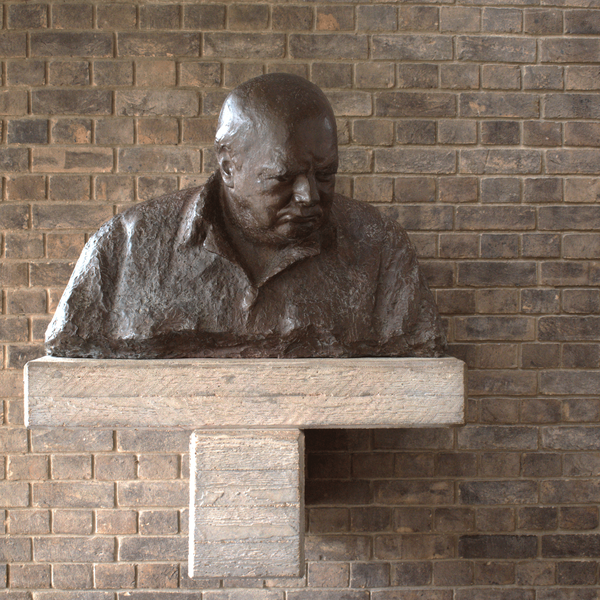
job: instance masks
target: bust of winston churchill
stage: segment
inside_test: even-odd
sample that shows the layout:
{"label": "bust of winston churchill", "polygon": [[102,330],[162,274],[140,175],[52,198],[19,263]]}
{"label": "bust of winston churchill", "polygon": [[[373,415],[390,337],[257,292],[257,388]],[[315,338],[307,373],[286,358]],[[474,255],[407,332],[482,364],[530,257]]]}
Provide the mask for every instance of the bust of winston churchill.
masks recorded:
{"label": "bust of winston churchill", "polygon": [[272,73],[249,80],[232,91],[223,104],[218,123],[215,145],[219,168],[202,187],[179,191],[136,205],[104,224],[85,246],[46,334],[46,351],[53,356],[104,358],[264,357],[441,356],[445,351],[445,337],[432,295],[419,268],[414,250],[403,228],[370,205],[334,193],[338,159],[336,124],[331,106],[320,88],[298,76]]}

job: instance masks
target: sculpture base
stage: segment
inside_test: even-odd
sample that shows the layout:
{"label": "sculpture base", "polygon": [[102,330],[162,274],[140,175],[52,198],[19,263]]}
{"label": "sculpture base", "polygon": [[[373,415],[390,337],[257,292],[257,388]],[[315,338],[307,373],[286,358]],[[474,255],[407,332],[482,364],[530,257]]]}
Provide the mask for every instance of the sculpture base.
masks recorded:
{"label": "sculpture base", "polygon": [[93,360],[48,357],[29,362],[24,373],[28,427],[179,428],[195,429],[191,442],[190,510],[191,514],[189,570],[193,577],[297,577],[302,575],[304,538],[303,513],[304,458],[302,429],[318,427],[337,428],[421,427],[464,423],[465,370],[463,361],[452,358],[429,359],[407,358],[318,359],[276,360],[264,359]]}
{"label": "sculpture base", "polygon": [[304,566],[303,538],[304,526],[303,487],[304,435],[298,430],[239,430],[223,431],[197,430],[191,435],[190,454],[191,485],[190,508],[190,541],[189,572],[191,577],[222,577],[224,572],[231,577],[302,577]]}

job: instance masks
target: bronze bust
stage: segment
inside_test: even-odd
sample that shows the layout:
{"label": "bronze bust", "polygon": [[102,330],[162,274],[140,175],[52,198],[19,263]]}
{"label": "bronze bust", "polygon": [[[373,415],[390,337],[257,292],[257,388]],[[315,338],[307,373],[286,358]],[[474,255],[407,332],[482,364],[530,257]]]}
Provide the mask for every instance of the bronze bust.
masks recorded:
{"label": "bronze bust", "polygon": [[445,351],[445,335],[433,298],[420,271],[413,248],[402,228],[370,205],[338,195],[334,190],[338,161],[336,124],[332,108],[320,88],[302,78],[285,74],[269,74],[247,81],[229,94],[221,110],[215,144],[219,167],[203,187],[187,189],[136,205],[104,224],[85,247],[46,334],[46,351],[54,356],[105,358],[430,356],[441,356]]}

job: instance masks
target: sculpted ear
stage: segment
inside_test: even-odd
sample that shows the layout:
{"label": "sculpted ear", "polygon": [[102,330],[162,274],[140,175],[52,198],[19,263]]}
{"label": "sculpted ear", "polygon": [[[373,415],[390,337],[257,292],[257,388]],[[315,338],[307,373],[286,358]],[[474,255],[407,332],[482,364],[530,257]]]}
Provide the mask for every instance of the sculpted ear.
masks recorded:
{"label": "sculpted ear", "polygon": [[218,154],[218,161],[223,183],[228,187],[233,187],[236,167],[229,150],[226,148],[222,148]]}

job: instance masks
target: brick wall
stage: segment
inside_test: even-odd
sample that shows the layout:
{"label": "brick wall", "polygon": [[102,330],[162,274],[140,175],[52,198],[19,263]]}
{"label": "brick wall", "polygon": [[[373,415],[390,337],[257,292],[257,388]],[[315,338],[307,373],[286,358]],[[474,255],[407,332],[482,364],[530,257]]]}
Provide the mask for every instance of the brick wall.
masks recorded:
{"label": "brick wall", "polygon": [[[178,600],[598,600],[600,468],[600,343],[600,205],[600,5],[597,0],[428,0],[417,2],[254,3],[98,2],[7,2],[0,13],[2,172],[0,284],[2,288],[0,398],[5,414],[0,435],[0,600]],[[466,360],[470,369],[468,426],[454,429],[307,432],[308,576],[300,581],[192,581],[186,576],[188,463],[186,432],[26,431],[23,426],[22,365],[41,354],[43,333],[87,235],[117,211],[134,202],[204,181],[215,164],[210,147],[218,109],[227,89],[254,75],[277,70],[300,73],[325,88],[339,117],[341,168],[338,189],[381,206],[410,230],[447,323],[453,354]]]}

